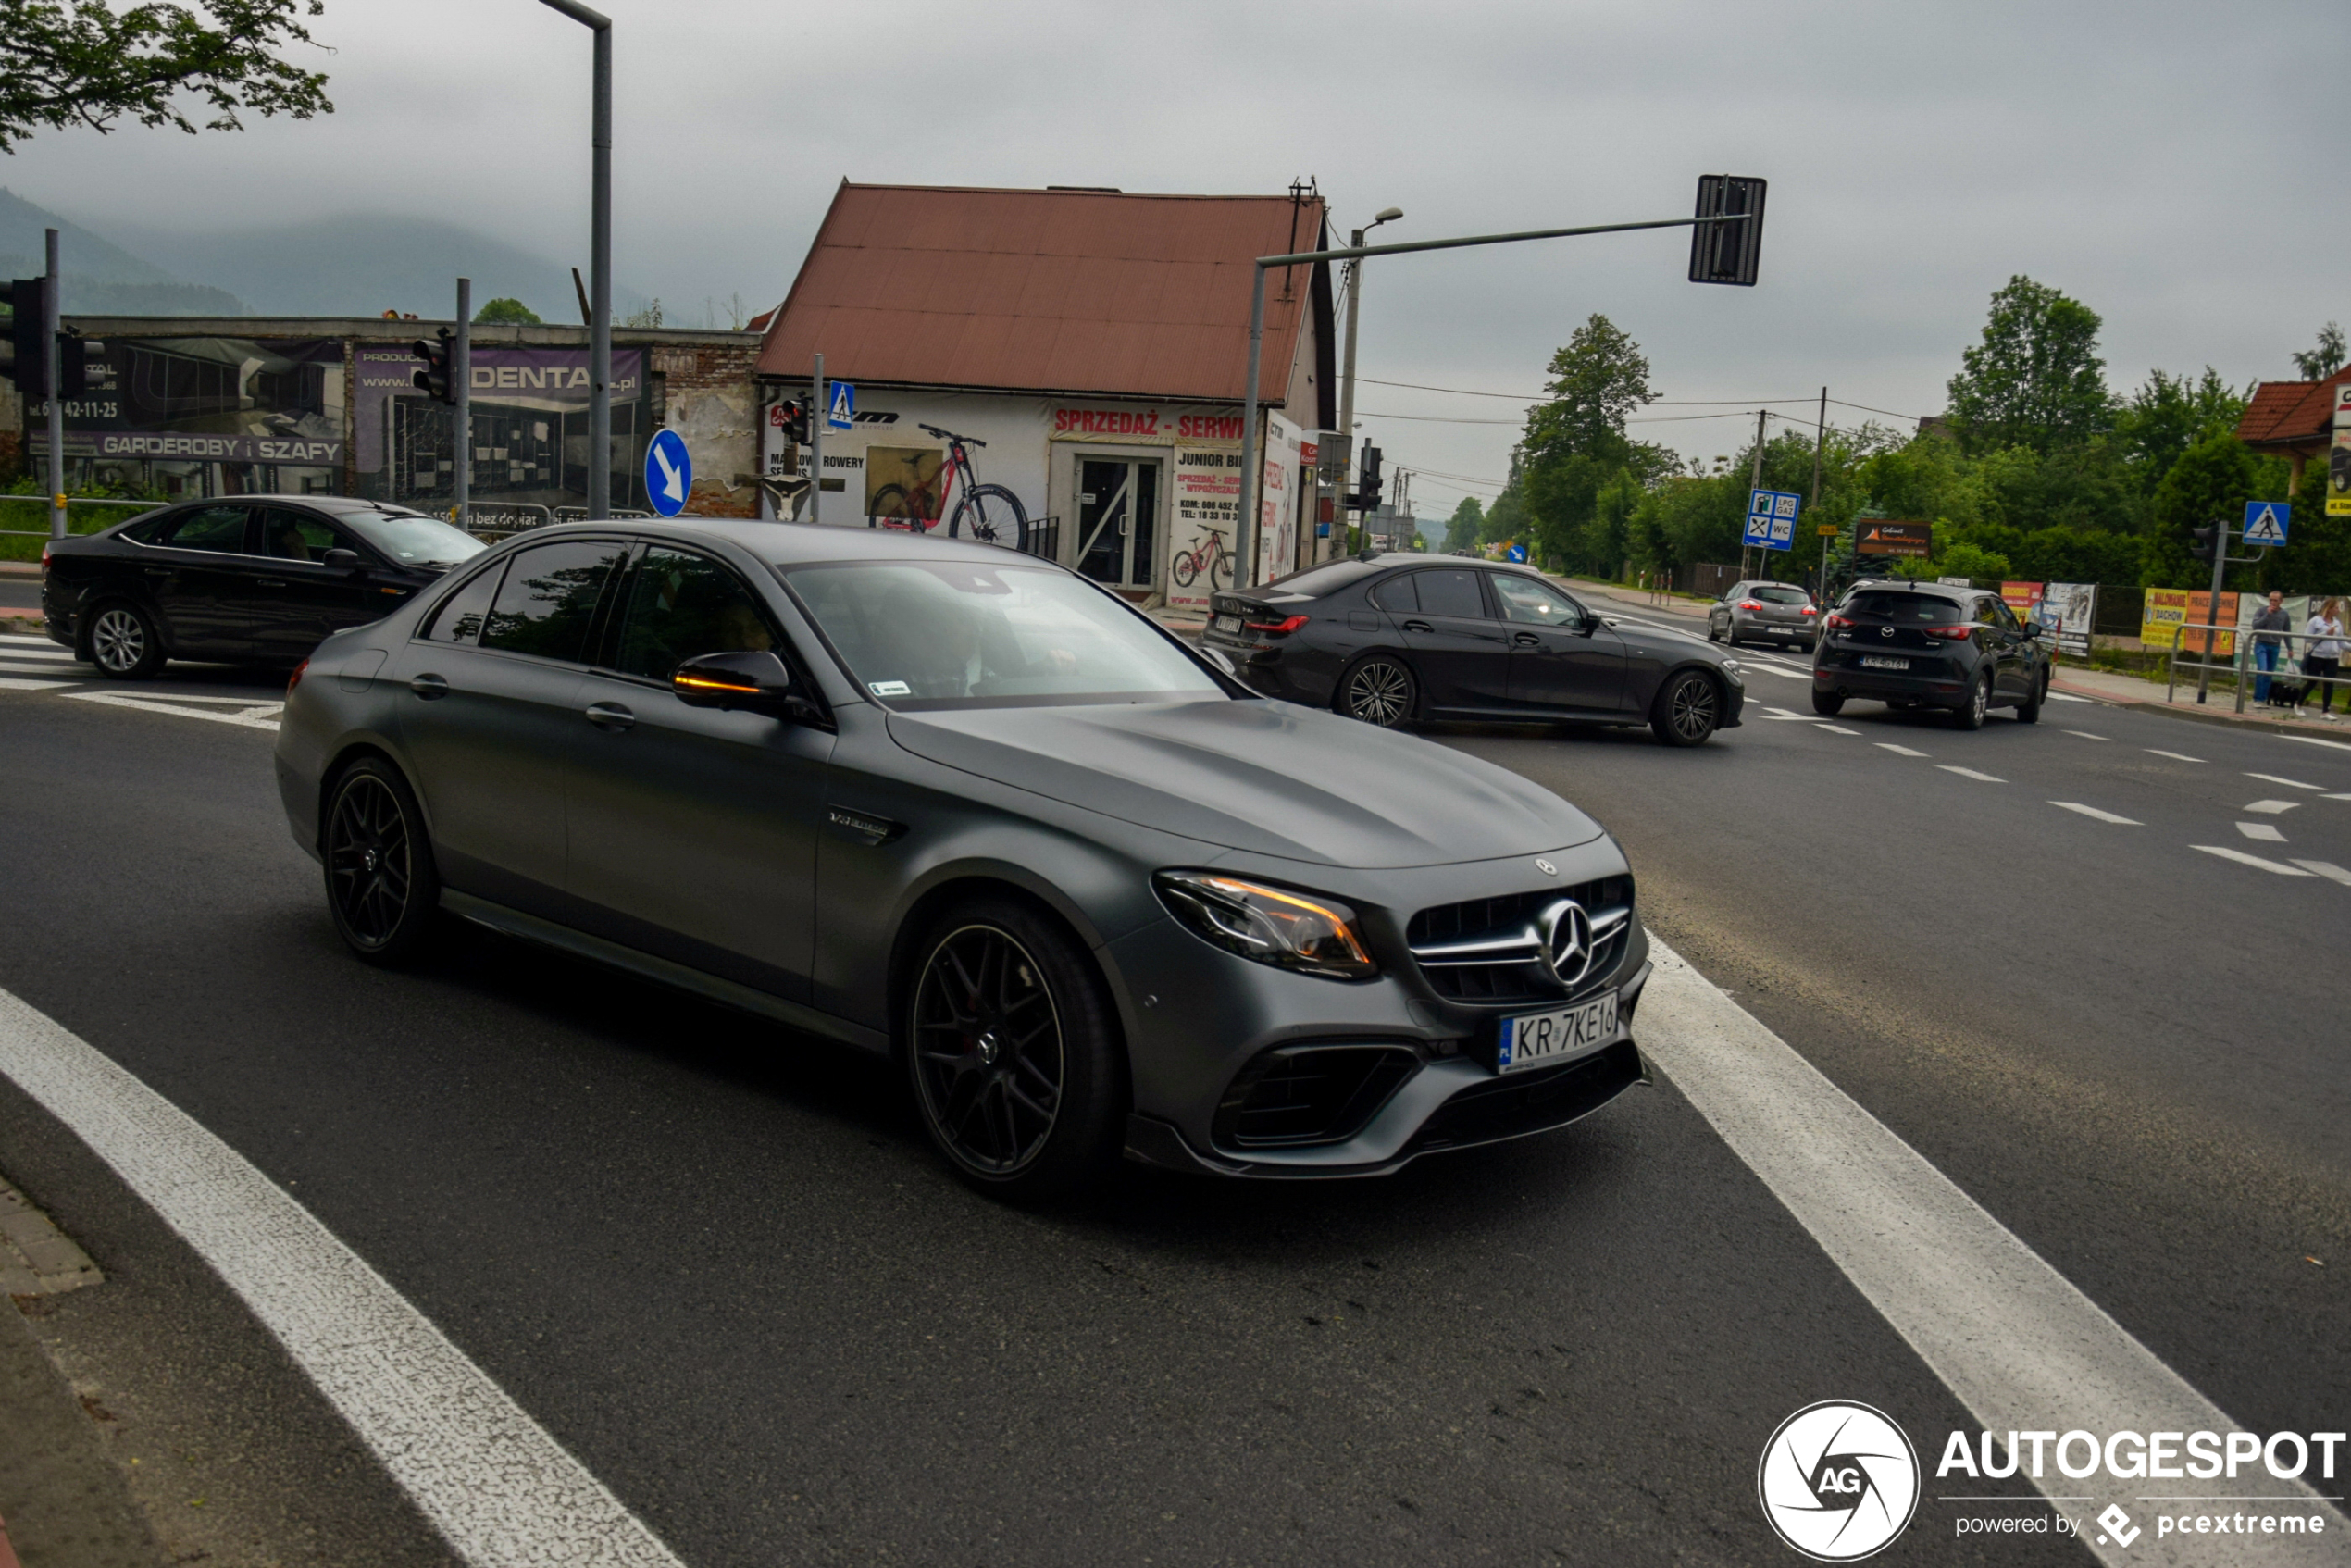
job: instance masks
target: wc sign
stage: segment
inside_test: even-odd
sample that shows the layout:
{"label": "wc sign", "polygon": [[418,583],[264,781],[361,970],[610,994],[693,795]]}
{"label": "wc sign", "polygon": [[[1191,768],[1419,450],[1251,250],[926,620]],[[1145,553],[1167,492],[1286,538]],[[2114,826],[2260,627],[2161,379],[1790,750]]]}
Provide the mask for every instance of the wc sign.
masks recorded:
{"label": "wc sign", "polygon": [[2290,517],[2290,504],[2283,502],[2247,502],[2245,505],[2243,536],[2245,543],[2275,547],[2287,544]]}

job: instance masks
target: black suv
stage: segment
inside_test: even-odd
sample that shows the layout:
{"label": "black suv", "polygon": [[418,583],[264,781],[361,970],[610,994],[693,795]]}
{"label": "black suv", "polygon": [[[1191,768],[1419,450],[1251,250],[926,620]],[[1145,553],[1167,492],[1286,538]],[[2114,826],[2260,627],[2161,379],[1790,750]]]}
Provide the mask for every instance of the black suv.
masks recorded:
{"label": "black suv", "polygon": [[1978,728],[1991,707],[2010,707],[2021,723],[2037,722],[2051,676],[2050,652],[2034,627],[2021,623],[1996,592],[1941,585],[1873,582],[1856,587],[1825,619],[1814,659],[1812,702],[1816,714],[1835,716],[1850,697],[1883,701],[1894,707],[1934,706],[1950,709],[1963,728]]}

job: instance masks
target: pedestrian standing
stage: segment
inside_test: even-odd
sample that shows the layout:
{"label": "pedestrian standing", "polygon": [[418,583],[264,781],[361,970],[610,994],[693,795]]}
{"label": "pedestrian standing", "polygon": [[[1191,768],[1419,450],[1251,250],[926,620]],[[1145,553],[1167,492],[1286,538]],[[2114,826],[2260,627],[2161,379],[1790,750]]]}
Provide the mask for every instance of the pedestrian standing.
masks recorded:
{"label": "pedestrian standing", "polygon": [[[2342,600],[2330,597],[2310,618],[2304,631],[2312,639],[2303,665],[2319,694],[2320,717],[2329,717],[2333,679],[2340,672],[2340,661],[2345,650],[2345,630],[2342,619]],[[2351,692],[2346,692],[2346,712],[2351,712]]]}
{"label": "pedestrian standing", "polygon": [[2291,631],[2291,621],[2283,606],[2282,591],[2272,590],[2269,594],[2266,604],[2253,621],[2255,663],[2258,672],[2255,678],[2256,704],[2268,705],[2270,701],[2271,673],[2277,668],[2283,639],[2273,634]]}

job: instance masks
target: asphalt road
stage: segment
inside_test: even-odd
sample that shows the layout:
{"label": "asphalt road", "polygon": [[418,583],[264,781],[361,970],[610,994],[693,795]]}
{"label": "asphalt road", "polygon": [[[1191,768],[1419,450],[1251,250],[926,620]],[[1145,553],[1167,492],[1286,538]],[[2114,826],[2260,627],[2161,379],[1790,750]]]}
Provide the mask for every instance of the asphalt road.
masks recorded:
{"label": "asphalt road", "polygon": [[[0,690],[0,883],[11,895],[0,980],[218,1133],[353,1246],[690,1562],[1290,1562],[1784,1561],[1753,1500],[1757,1455],[1784,1415],[1829,1396],[1897,1412],[1917,1438],[1972,1425],[1952,1397],[1669,1082],[1562,1135],[1430,1161],[1377,1184],[1242,1188],[1129,1171],[1101,1212],[1072,1219],[1009,1213],[965,1194],[929,1156],[888,1073],[863,1058],[512,943],[467,933],[417,973],[383,974],[349,961],[329,929],[313,865],[287,839],[267,771],[274,678],[179,672],[152,687]],[[2339,943],[2351,888],[2199,852],[2351,866],[2350,752],[2061,703],[2031,729],[2000,716],[1975,735],[1856,705],[1834,728],[1767,713],[1805,698],[1800,676],[1756,674],[1751,722],[1698,752],[1666,752],[1640,733],[1437,733],[1591,808],[1627,845],[1650,925],[2233,1415],[2258,1430],[2344,1425],[2351,1156]],[[108,1285],[53,1300],[35,1326],[107,1403],[168,1543],[238,1562],[430,1562],[439,1545],[217,1285],[38,1109],[0,1082],[0,1164],[107,1269]],[[1899,1549],[1908,1561],[2081,1561],[2049,1537],[1956,1538],[1951,1506],[1930,1501]]]}

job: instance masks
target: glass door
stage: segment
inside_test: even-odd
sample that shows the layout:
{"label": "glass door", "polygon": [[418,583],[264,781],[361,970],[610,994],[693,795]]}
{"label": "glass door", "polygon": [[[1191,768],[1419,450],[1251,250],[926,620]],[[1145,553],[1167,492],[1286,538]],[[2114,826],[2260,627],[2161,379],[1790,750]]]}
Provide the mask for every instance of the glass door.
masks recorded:
{"label": "glass door", "polygon": [[1081,457],[1078,462],[1079,569],[1086,575],[1111,587],[1148,590],[1153,582],[1159,465],[1156,461]]}

